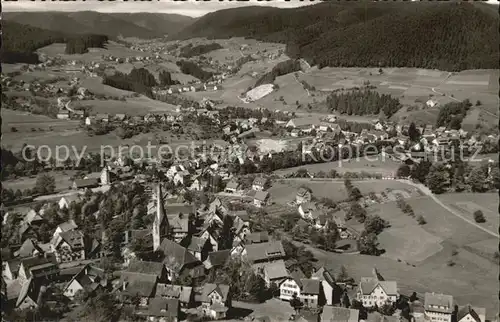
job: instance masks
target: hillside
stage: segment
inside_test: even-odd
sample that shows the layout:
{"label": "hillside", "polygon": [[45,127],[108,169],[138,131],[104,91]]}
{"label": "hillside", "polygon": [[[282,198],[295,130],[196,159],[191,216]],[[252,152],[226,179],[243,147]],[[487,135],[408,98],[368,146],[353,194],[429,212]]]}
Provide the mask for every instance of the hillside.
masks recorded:
{"label": "hillside", "polygon": [[140,13],[102,13],[90,11],[84,11],[80,12],[11,12],[3,13],[3,19],[5,20],[53,31],[59,31],[63,30],[69,33],[104,34],[111,37],[115,37],[119,36],[128,37],[149,38],[160,37],[177,32],[191,23],[195,19],[190,17],[172,14]]}
{"label": "hillside", "polygon": [[246,37],[266,41],[287,43],[287,55],[293,58],[301,57],[312,63],[320,66],[365,67],[379,66],[384,67],[414,67],[455,71],[467,69],[499,68],[499,55],[498,15],[494,15],[490,8],[467,3],[403,2],[363,2],[353,3],[342,2],[338,3],[323,3],[305,7],[286,9],[263,7],[250,7],[222,10],[205,15],[172,37],[178,39],[185,39],[197,37],[217,38]]}

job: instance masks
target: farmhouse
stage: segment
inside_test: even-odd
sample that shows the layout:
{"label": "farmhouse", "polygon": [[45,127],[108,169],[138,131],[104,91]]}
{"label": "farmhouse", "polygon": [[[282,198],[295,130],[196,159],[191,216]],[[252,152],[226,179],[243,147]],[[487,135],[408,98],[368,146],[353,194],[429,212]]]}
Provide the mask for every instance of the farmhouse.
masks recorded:
{"label": "farmhouse", "polygon": [[311,275],[311,279],[318,279],[321,283],[324,298],[327,305],[334,305],[334,291],[336,287],[334,275],[329,271],[323,267],[319,269]]}
{"label": "farmhouse", "polygon": [[254,196],[254,200],[253,202],[254,206],[260,208],[267,205],[269,201],[269,193],[266,191],[256,191]]}
{"label": "farmhouse", "polygon": [[266,282],[266,286],[269,287],[274,283],[276,285],[280,285],[289,275],[283,260],[276,261],[265,263],[259,263],[252,266],[256,273],[263,277],[264,281]]}
{"label": "farmhouse", "polygon": [[208,283],[203,286],[203,288],[201,296],[202,310],[205,315],[210,318],[215,320],[222,319],[226,318],[226,313],[231,306],[231,298],[229,285],[221,284],[216,284]]}
{"label": "farmhouse", "polygon": [[289,301],[295,296],[299,297],[302,286],[301,280],[306,278],[302,271],[300,269],[296,269],[290,273],[289,277],[288,277],[279,285],[280,289],[280,296],[279,296],[281,300]]}
{"label": "farmhouse", "polygon": [[473,307],[470,305],[466,305],[458,310],[457,315],[457,322],[485,322],[485,318],[486,314],[484,308]]}
{"label": "farmhouse", "polygon": [[192,306],[194,302],[194,295],[193,288],[188,286],[176,285],[158,283],[156,287],[156,292],[155,296],[168,299],[175,299],[179,301],[181,308],[188,308]]}
{"label": "farmhouse", "polygon": [[81,260],[85,259],[85,252],[84,237],[83,233],[77,230],[70,230],[72,231],[61,232],[55,240],[55,241],[51,243],[51,251],[55,253],[56,259],[59,263],[64,262],[68,262]]}
{"label": "farmhouse", "polygon": [[320,299],[321,285],[319,280],[311,279],[301,279],[302,286],[299,298],[305,304],[303,305],[310,308],[314,308],[318,307]]}
{"label": "farmhouse", "polygon": [[253,182],[252,185],[252,190],[258,191],[262,191],[266,189],[267,179],[263,177],[256,177]]}
{"label": "farmhouse", "polygon": [[94,266],[87,264],[73,277],[63,290],[63,294],[70,299],[73,298],[78,291],[85,291],[91,293],[98,289],[102,287],[106,287],[107,281],[105,274],[103,270]]}
{"label": "farmhouse", "polygon": [[426,292],[424,297],[424,301],[425,315],[428,319],[434,321],[438,321],[451,322],[452,318],[452,314],[454,309],[454,304],[453,297],[450,295],[431,293]]}
{"label": "farmhouse", "polygon": [[242,252],[242,257],[251,263],[268,262],[275,260],[283,259],[286,255],[282,245],[281,241],[272,241],[265,243],[261,243],[246,245]]}
{"label": "farmhouse", "polygon": [[386,303],[395,303],[398,297],[397,282],[395,281],[385,281],[381,275],[374,268],[373,273],[373,277],[362,277],[358,287],[357,296],[356,294],[358,300],[361,301],[364,307],[368,308],[372,307],[376,305],[379,307],[383,306]]}
{"label": "farmhouse", "polygon": [[299,205],[303,203],[310,202],[312,197],[312,193],[311,193],[310,189],[309,189],[305,187],[301,187],[300,189],[299,187],[296,197],[296,204],[298,204]]}
{"label": "farmhouse", "polygon": [[230,193],[234,193],[238,190],[239,186],[239,182],[238,184],[237,180],[231,179],[227,184],[225,188],[225,192]]}
{"label": "farmhouse", "polygon": [[170,299],[158,297],[154,297],[149,300],[147,304],[134,311],[134,314],[140,317],[145,318],[149,321],[169,321],[176,322],[179,320],[180,310],[179,300],[175,299]]}

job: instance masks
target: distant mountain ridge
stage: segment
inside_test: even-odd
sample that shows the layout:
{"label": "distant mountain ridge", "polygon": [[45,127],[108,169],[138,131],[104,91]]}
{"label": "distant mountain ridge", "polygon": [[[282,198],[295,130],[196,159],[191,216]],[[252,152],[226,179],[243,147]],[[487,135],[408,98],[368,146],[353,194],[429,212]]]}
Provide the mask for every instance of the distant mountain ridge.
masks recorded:
{"label": "distant mountain ridge", "polygon": [[80,12],[3,12],[3,18],[4,20],[52,31],[60,32],[63,31],[70,34],[101,34],[113,37],[121,36],[126,37],[151,38],[160,37],[176,33],[197,19],[191,17],[174,14],[152,13],[103,13],[91,11],[82,11]]}
{"label": "distant mountain ridge", "polygon": [[499,22],[497,8],[486,4],[459,2],[386,2],[361,1],[359,2],[326,2],[309,6],[288,9],[254,6],[222,10],[205,15],[170,38],[177,39],[186,39],[199,37],[214,38],[246,37],[264,41],[287,43],[287,55],[293,58],[305,58],[309,63],[323,67],[327,66],[354,67],[413,67],[457,71],[467,69],[499,69]]}

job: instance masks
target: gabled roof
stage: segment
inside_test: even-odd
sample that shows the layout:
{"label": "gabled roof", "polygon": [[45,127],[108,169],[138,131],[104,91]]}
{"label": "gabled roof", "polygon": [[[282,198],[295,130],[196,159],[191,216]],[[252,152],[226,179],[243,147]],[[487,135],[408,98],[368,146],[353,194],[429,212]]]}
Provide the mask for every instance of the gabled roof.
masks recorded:
{"label": "gabled roof", "polygon": [[30,224],[35,221],[40,221],[44,219],[33,209],[30,209],[23,219],[24,222]]}
{"label": "gabled roof", "polygon": [[107,283],[106,276],[104,270],[94,266],[87,264],[74,275],[71,279],[66,285],[65,290],[72,284],[72,282],[76,280],[84,289],[91,291],[95,290],[99,286],[105,286]]}
{"label": "gabled roof", "polygon": [[229,285],[223,284],[218,284],[208,283],[203,286],[201,297],[201,301],[204,302],[210,302],[210,300],[208,296],[214,291],[218,293],[222,298],[222,302],[224,302],[227,300],[229,292]]}
{"label": "gabled roof", "polygon": [[155,275],[160,276],[164,267],[165,266],[161,263],[157,262],[145,261],[136,260],[132,260],[129,264],[127,271],[130,272]]}
{"label": "gabled roof", "polygon": [[315,294],[319,295],[320,291],[320,282],[319,280],[311,279],[301,279],[302,286],[301,291],[301,293],[310,294]]}
{"label": "gabled roof", "polygon": [[33,274],[37,276],[39,272],[40,273],[46,272],[47,273],[51,273],[59,270],[55,261],[54,257],[48,258],[35,256],[27,258],[21,260],[21,264],[24,268],[26,274],[29,279]]}
{"label": "gabled roof", "polygon": [[303,273],[301,269],[297,267],[290,273],[290,278],[291,278],[296,282],[298,286],[302,288],[302,284],[301,280],[306,278],[305,274]]}
{"label": "gabled roof", "polygon": [[359,318],[359,311],[356,309],[343,308],[343,307],[324,306],[323,311],[321,315],[321,321],[326,322],[358,322]]}
{"label": "gabled roof", "polygon": [[193,236],[188,238],[191,240],[190,241],[186,248],[189,250],[196,252],[201,252],[206,244],[208,240],[204,238]]}
{"label": "gabled roof", "polygon": [[205,263],[206,268],[209,269],[213,267],[222,266],[229,260],[230,256],[231,250],[221,250],[223,251],[210,252]]}
{"label": "gabled roof", "polygon": [[189,303],[191,300],[193,291],[192,287],[179,285],[175,285],[160,283],[158,283],[156,287],[156,292],[155,296],[158,297],[172,298],[177,299],[183,303]]}
{"label": "gabled roof", "polygon": [[310,190],[305,188],[306,187],[300,187],[297,192],[297,196],[303,197],[307,194],[310,193]]}
{"label": "gabled roof", "polygon": [[248,245],[245,247],[247,254],[247,259],[250,261],[257,261],[274,259],[281,258],[285,256],[285,252],[282,245],[281,241],[270,241],[272,242],[253,244]]}
{"label": "gabled roof", "polygon": [[325,281],[330,285],[332,286],[335,285],[335,279],[333,274],[328,270],[323,267],[322,267],[312,274],[311,278],[313,279],[317,279],[320,281]]}
{"label": "gabled roof", "polygon": [[264,186],[267,182],[267,178],[263,177],[256,177],[253,182],[252,185],[257,185]]}
{"label": "gabled roof", "polygon": [[433,311],[443,313],[452,313],[453,309],[453,297],[450,295],[431,293],[426,292],[424,297],[425,309],[427,311]]}
{"label": "gabled roof", "polygon": [[38,243],[36,239],[28,238],[23,243],[20,248],[16,251],[17,256],[21,257],[25,257],[32,256],[34,252],[34,251],[38,251],[39,253],[43,253],[43,249],[38,246]]}
{"label": "gabled roof", "polygon": [[33,277],[31,277],[23,283],[18,297],[16,303],[16,307],[17,307],[28,297],[29,297],[35,302],[37,302],[39,293],[40,291],[40,285],[38,285]]}
{"label": "gabled roof", "polygon": [[234,180],[230,180],[226,186],[226,189],[237,189],[239,187],[239,183],[238,182]]}
{"label": "gabled roof", "polygon": [[383,289],[386,294],[390,296],[393,295],[397,295],[397,282],[395,281],[380,281],[372,277],[364,278],[363,276],[359,284],[359,287],[362,292],[363,295],[370,295],[377,286],[379,286]]}
{"label": "gabled roof", "polygon": [[269,194],[267,191],[256,191],[255,194],[254,199],[261,201],[264,201],[268,198]]}
{"label": "gabled roof", "polygon": [[263,231],[261,232],[254,232],[246,235],[245,238],[245,243],[250,244],[257,243],[268,242],[269,240],[269,236],[267,231]]}
{"label": "gabled roof", "polygon": [[169,224],[172,228],[173,229],[182,232],[188,232],[189,230],[189,214],[182,214],[182,218],[181,219],[180,214],[171,214],[173,215],[168,215],[168,220]]}
{"label": "gabled roof", "polygon": [[177,272],[177,273],[181,271],[184,266],[190,264],[198,262],[198,261],[187,249],[176,243],[172,241],[164,238],[159,247],[158,251],[162,251],[165,256],[163,262],[167,268],[171,269]]}
{"label": "gabled roof", "polygon": [[66,242],[71,248],[83,248],[84,246],[84,242],[83,240],[84,236],[82,232],[78,230],[72,230],[70,231],[62,232],[59,234],[60,238]]}
{"label": "gabled roof", "polygon": [[166,298],[156,297],[150,299],[148,305],[147,309],[141,309],[135,310],[135,315],[145,316],[175,318],[177,318],[179,314],[179,300],[175,299],[168,299]]}
{"label": "gabled roof", "polygon": [[483,308],[472,307],[471,305],[466,305],[458,310],[457,315],[457,321],[459,322],[465,317],[469,315],[470,315],[475,322],[481,322],[481,318],[480,315],[485,316],[485,309]]}
{"label": "gabled roof", "polygon": [[131,272],[126,272],[121,272],[121,281],[125,284],[125,289],[124,293],[131,296],[138,295],[144,297],[150,297],[154,296],[154,292],[156,291],[157,275],[153,274],[147,274]]}
{"label": "gabled roof", "polygon": [[94,178],[89,178],[91,179],[78,179],[74,180],[74,184],[75,184],[77,188],[83,188],[97,186],[98,184],[98,179]]}
{"label": "gabled roof", "polygon": [[63,223],[58,226],[61,230],[63,232],[69,231],[74,229],[78,228],[78,227],[74,220],[71,219]]}
{"label": "gabled roof", "polygon": [[256,268],[262,268],[265,274],[269,279],[270,280],[283,279],[288,277],[289,275],[284,262],[283,260],[277,260],[279,261],[267,262],[269,263],[256,264],[252,265]]}

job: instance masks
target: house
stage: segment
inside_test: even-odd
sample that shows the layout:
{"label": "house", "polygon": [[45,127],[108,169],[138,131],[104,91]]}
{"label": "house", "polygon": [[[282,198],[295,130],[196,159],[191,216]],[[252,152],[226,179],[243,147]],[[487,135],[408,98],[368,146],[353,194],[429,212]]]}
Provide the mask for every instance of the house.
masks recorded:
{"label": "house", "polygon": [[245,244],[249,244],[269,242],[269,236],[267,231],[263,231],[261,232],[256,232],[247,234],[244,239]]}
{"label": "house", "polygon": [[77,119],[83,119],[84,115],[84,111],[80,110],[74,110],[72,113],[72,118]]}
{"label": "house", "polygon": [[438,102],[434,100],[430,99],[426,102],[426,106],[430,108],[432,108],[438,105]]}
{"label": "house", "polygon": [[168,280],[167,276],[167,272],[165,266],[161,262],[157,262],[137,260],[131,260],[126,270],[128,272],[141,274],[156,275],[159,282],[165,282]]}
{"label": "house", "polygon": [[69,111],[67,110],[60,110],[57,114],[57,119],[69,119]]}
{"label": "house", "polygon": [[37,240],[32,238],[29,238],[25,240],[21,246],[14,254],[17,257],[23,258],[27,257],[31,257],[39,255],[43,255],[44,253],[43,249],[39,246],[39,244]]}
{"label": "house", "polygon": [[209,253],[206,260],[203,263],[206,269],[209,270],[213,268],[215,268],[222,267],[230,258],[230,250],[221,250],[223,251],[219,251],[211,252]]}
{"label": "house", "polygon": [[318,279],[321,283],[323,294],[325,301],[325,305],[334,305],[335,299],[334,300],[335,291],[338,287],[335,283],[335,279],[333,274],[329,271],[323,267],[322,267],[316,271],[311,275],[311,279]]}
{"label": "house", "polygon": [[185,247],[198,261],[203,261],[207,258],[208,254],[212,249],[212,245],[210,243],[208,239],[198,237],[194,236],[189,236],[181,241],[181,245]]}
{"label": "house", "polygon": [[139,298],[139,306],[143,307],[147,306],[150,299],[155,296],[157,281],[157,276],[153,274],[146,274],[131,272],[122,271],[120,276],[121,290],[121,294],[124,299],[130,299]]}
{"label": "house", "polygon": [[55,255],[56,259],[58,263],[67,262],[77,261],[85,259],[85,251],[84,236],[82,232],[78,230],[72,230],[68,231],[59,233],[56,239],[51,242],[51,250]]}
{"label": "house", "polygon": [[267,187],[267,179],[263,177],[256,177],[253,182],[252,185],[252,190],[257,191],[262,191],[266,189]]}
{"label": "house", "polygon": [[231,306],[231,298],[229,290],[229,285],[221,284],[216,284],[208,283],[203,286],[201,297],[202,310],[205,315],[210,318],[215,320],[224,319],[228,310]]}
{"label": "house", "polygon": [[95,188],[95,187],[99,186],[99,184],[98,179],[92,178],[88,179],[77,179],[73,181],[73,183],[72,188],[76,190],[85,189]]}
{"label": "house", "polygon": [[276,261],[253,264],[252,267],[256,273],[262,277],[266,283],[266,286],[269,287],[274,283],[277,287],[285,280],[290,276],[286,268],[284,260],[278,260]]}
{"label": "house", "polygon": [[267,262],[275,260],[284,259],[285,253],[281,241],[269,241],[271,242],[245,245],[241,255],[246,260],[251,263]]}
{"label": "house", "polygon": [[387,303],[395,303],[399,296],[397,288],[397,281],[385,281],[379,274],[376,269],[373,269],[373,277],[362,277],[360,282],[358,288],[356,295],[358,301],[362,302],[363,306],[367,308],[372,307],[376,305],[380,307]]}
{"label": "house", "polygon": [[50,280],[56,277],[59,273],[59,268],[54,257],[44,257],[38,256],[26,258],[21,260],[18,273],[18,278],[21,280],[27,280],[32,277],[36,279],[45,279]]}
{"label": "house", "polygon": [[256,191],[254,197],[253,202],[254,206],[260,208],[267,205],[269,201],[269,193],[266,191]]}
{"label": "house", "polygon": [[301,280],[306,278],[302,271],[297,268],[289,274],[289,276],[284,280],[283,280],[279,286],[280,290],[280,299],[286,301],[290,301],[294,296],[299,297],[302,286]]}
{"label": "house", "polygon": [[306,202],[304,203],[300,203],[298,209],[298,211],[301,217],[305,219],[312,219],[317,216],[315,214],[318,210],[318,208],[315,203],[311,202]]}
{"label": "house", "polygon": [[78,291],[84,291],[90,293],[94,292],[99,288],[107,286],[107,282],[106,275],[103,269],[87,264],[75,275],[73,277],[65,287],[63,290],[63,294],[68,298],[72,299]]}
{"label": "house", "polygon": [[313,279],[301,279],[301,283],[302,285],[300,294],[299,298],[304,304],[304,306],[311,308],[316,308],[321,304],[320,301],[321,284],[319,280]]}
{"label": "house", "polygon": [[300,189],[299,187],[296,197],[296,204],[300,204],[299,205],[303,203],[310,202],[312,197],[312,195],[311,190],[305,187],[301,187]]}
{"label": "house", "polygon": [[55,244],[56,240],[60,233],[74,230],[78,228],[74,220],[71,219],[57,226],[53,234],[53,236],[51,240],[51,244]]}
{"label": "house", "polygon": [[240,185],[239,184],[237,180],[233,179],[231,179],[227,184],[224,191],[228,193],[236,193],[236,192],[239,188]]}
{"label": "house", "polygon": [[485,322],[485,308],[471,307],[473,306],[467,305],[458,310],[457,315],[457,322]]}
{"label": "house", "polygon": [[171,322],[175,322],[179,321],[180,309],[179,300],[175,299],[171,299],[159,297],[155,297],[150,299],[148,305],[143,307],[140,307],[134,311],[134,314],[138,316],[146,319],[149,321],[160,322],[167,321]]}
{"label": "house", "polygon": [[285,127],[290,127],[296,129],[301,129],[304,131],[310,131],[313,127],[314,129],[314,124],[315,124],[319,123],[319,119],[316,117],[304,117],[302,118],[298,118],[292,119],[286,123]]}
{"label": "house", "polygon": [[96,119],[95,116],[87,116],[85,119],[85,125],[88,126],[93,125],[91,124],[95,123]]}
{"label": "house", "polygon": [[103,113],[105,114],[97,114],[96,117],[96,121],[105,122],[103,123],[108,123],[109,121],[109,114]]}
{"label": "house", "polygon": [[12,259],[7,261],[3,261],[2,266],[2,277],[7,281],[12,281],[17,279],[19,272],[21,261],[20,259]]}
{"label": "house", "polygon": [[167,277],[169,281],[172,281],[179,277],[188,276],[196,279],[204,276],[204,267],[200,261],[185,248],[175,242],[168,239],[163,239],[158,250],[159,252],[163,253],[164,257],[162,263],[164,264],[167,271]]}
{"label": "house", "polygon": [[322,322],[359,322],[359,310],[350,308],[338,307],[328,306],[324,306],[320,317]]}
{"label": "house", "polygon": [[69,208],[70,204],[73,202],[77,203],[81,201],[81,199],[79,195],[75,194],[73,195],[68,195],[61,197],[61,198],[58,203],[59,207],[59,209]]}
{"label": "house", "polygon": [[15,307],[19,310],[29,309],[33,309],[38,308],[40,304],[41,287],[42,285],[32,277],[27,280],[23,281],[22,287],[18,296]]}
{"label": "house", "polygon": [[179,300],[179,305],[180,303],[181,308],[189,308],[193,306],[194,302],[194,295],[193,288],[188,286],[167,284],[162,283],[158,283],[156,287],[156,297],[166,298],[167,299],[174,299]]}
{"label": "house", "polygon": [[425,315],[428,319],[432,321],[436,321],[451,322],[452,318],[452,314],[454,310],[454,304],[453,297],[450,295],[431,293],[426,292],[424,296],[424,305]]}
{"label": "house", "polygon": [[[189,218],[190,212],[179,212],[176,214],[169,214],[167,217],[170,228],[170,232],[174,241],[179,242],[179,243],[185,238],[189,235],[190,229],[190,223]],[[186,210],[189,211],[191,210]]]}
{"label": "house", "polygon": [[293,129],[290,133],[291,136],[294,137],[299,137],[301,133],[301,130],[299,129]]}

